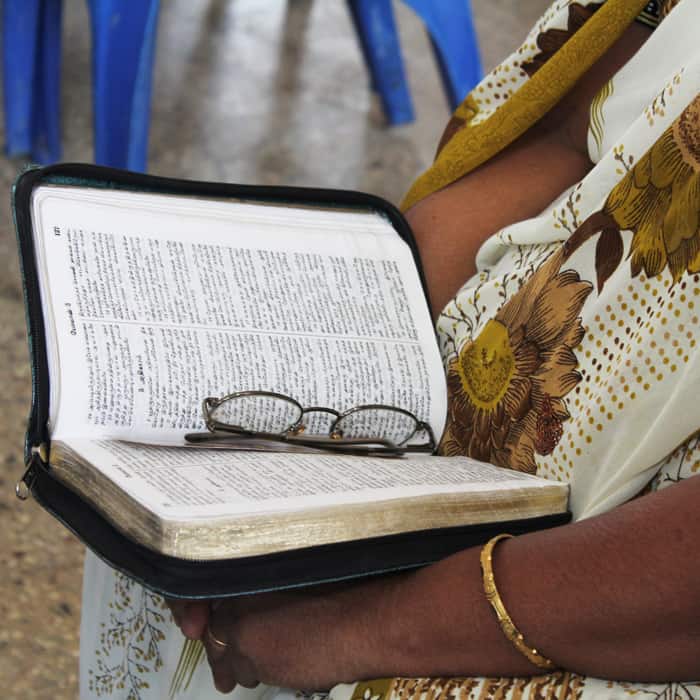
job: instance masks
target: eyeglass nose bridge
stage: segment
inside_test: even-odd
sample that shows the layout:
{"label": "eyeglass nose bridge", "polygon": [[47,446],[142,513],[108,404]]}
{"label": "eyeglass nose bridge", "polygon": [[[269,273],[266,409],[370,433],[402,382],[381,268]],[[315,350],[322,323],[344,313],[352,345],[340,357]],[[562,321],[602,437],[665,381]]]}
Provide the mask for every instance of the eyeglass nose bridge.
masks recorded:
{"label": "eyeglass nose bridge", "polygon": [[299,420],[286,431],[292,435],[299,435],[305,432],[308,422],[305,418],[309,413],[322,413],[327,414],[333,417],[329,431],[329,435],[333,438],[333,428],[338,419],[341,417],[341,413],[334,409],[328,407],[318,406],[313,406],[303,409]]}

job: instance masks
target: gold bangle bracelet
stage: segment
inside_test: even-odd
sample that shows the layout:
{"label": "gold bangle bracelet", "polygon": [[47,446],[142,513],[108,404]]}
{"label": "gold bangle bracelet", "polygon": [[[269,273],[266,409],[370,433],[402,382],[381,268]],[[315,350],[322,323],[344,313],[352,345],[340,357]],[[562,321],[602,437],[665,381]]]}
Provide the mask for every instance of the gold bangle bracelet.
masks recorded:
{"label": "gold bangle bracelet", "polygon": [[516,627],[506,609],[497,589],[493,572],[492,553],[495,546],[501,540],[514,537],[512,535],[503,533],[494,537],[486,543],[481,551],[480,558],[484,590],[487,599],[494,610],[500,626],[505,636],[525,658],[539,668],[550,671],[557,668],[554,663],[525,642],[523,636]]}

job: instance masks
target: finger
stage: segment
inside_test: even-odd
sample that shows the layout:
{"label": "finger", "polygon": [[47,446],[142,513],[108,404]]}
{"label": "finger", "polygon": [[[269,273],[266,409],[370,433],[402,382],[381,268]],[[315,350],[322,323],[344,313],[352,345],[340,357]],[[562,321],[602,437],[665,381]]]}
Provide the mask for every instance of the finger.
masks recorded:
{"label": "finger", "polygon": [[210,610],[210,601],[202,600],[200,601],[187,601],[183,607],[179,623],[178,623],[184,635],[191,639],[201,639],[206,629],[209,620]]}
{"label": "finger", "polygon": [[205,644],[207,657],[212,673],[215,685],[218,691],[224,693],[230,692],[238,685],[247,688],[256,688],[259,683],[249,663],[236,654],[231,647],[222,650],[209,642]]}
{"label": "finger", "polygon": [[213,681],[216,689],[221,693],[231,693],[236,687],[237,683],[232,668],[219,664],[211,666]]}
{"label": "finger", "polygon": [[200,639],[203,633],[207,623],[209,614],[209,605],[208,601],[192,601],[190,600],[166,598],[165,601],[170,610],[176,625],[180,628],[184,635],[192,639]]}
{"label": "finger", "polygon": [[260,683],[259,681],[250,676],[243,673],[239,673],[237,680],[237,684],[245,688],[250,689],[256,688]]}
{"label": "finger", "polygon": [[171,613],[176,624],[180,627],[187,601],[181,599],[165,598],[164,600]]}
{"label": "finger", "polygon": [[225,630],[215,632],[212,628],[213,623],[213,619],[210,618],[206,627],[204,635],[201,638],[207,652],[208,659],[212,662],[218,662],[230,649],[230,645],[228,641],[228,635],[226,635]]}
{"label": "finger", "polygon": [[213,674],[215,685],[220,692],[230,692],[237,684],[247,688],[254,688],[259,684],[258,679],[249,660],[241,654],[235,638],[235,622],[229,611],[220,607],[221,616],[211,615],[205,633],[202,639],[207,654],[207,658]]}
{"label": "finger", "polygon": [[223,632],[214,632],[211,628],[211,619],[202,638],[205,649],[209,665],[211,669],[215,687],[220,693],[229,693],[236,687],[236,679],[232,655],[232,651],[226,640],[222,638]]}

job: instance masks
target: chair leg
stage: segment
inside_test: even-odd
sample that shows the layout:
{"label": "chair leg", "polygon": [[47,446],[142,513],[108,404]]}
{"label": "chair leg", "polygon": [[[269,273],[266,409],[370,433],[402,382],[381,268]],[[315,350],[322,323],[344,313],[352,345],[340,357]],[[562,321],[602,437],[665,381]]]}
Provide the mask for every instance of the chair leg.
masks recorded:
{"label": "chair leg", "polygon": [[32,115],[33,109],[37,48],[39,37],[39,20],[41,0],[4,0],[2,10],[4,103],[6,146],[7,156],[16,156],[30,153],[32,144]]}
{"label": "chair leg", "polygon": [[91,18],[93,41],[93,89],[95,148],[95,163],[141,171],[146,169],[152,76],[159,0],[88,0]]}
{"label": "chair leg", "polygon": [[405,4],[412,8],[425,24],[431,39],[440,70],[444,88],[452,109],[456,108],[468,93],[479,81],[483,75],[477,40],[469,0],[404,0]]}
{"label": "chair leg", "polygon": [[371,90],[376,92],[377,88],[375,84],[370,57],[370,50],[363,29],[360,17],[357,10],[356,3],[351,0],[348,0],[347,4],[355,31],[359,41],[364,62],[370,77],[370,84]]}
{"label": "chair leg", "polygon": [[34,106],[32,125],[32,157],[37,163],[47,164],[61,160],[61,106],[60,102],[61,68],[61,34],[62,0],[42,0],[41,15],[39,21],[39,42],[37,58]]}
{"label": "chair leg", "polygon": [[363,52],[364,57],[370,71],[372,86],[379,93],[388,122],[393,126],[414,121],[414,111],[405,74],[396,24],[390,0],[348,0],[348,4]]}

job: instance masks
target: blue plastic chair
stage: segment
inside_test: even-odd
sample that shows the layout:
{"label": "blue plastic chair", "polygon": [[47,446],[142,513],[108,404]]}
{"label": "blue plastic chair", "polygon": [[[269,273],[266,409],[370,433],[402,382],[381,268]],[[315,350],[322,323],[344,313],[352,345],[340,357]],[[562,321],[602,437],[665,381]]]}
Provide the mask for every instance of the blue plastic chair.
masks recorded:
{"label": "blue plastic chair", "polygon": [[60,52],[61,0],[5,0],[3,4],[3,66],[6,151],[9,156],[17,156],[31,153],[37,162],[48,162],[60,159]]}
{"label": "blue plastic chair", "polygon": [[93,44],[93,95],[95,150],[95,163],[139,171],[146,170],[153,65],[159,0],[88,0],[91,17]]}
{"label": "blue plastic chair", "polygon": [[[88,0],[92,32],[93,104],[96,163],[135,170],[144,170],[146,166],[150,112],[151,81],[159,0]],[[3,64],[5,97],[6,151],[10,156],[29,155],[35,162],[48,163],[60,160],[60,112],[61,0],[3,0]]]}
{"label": "blue plastic chair", "polygon": [[[414,110],[405,75],[396,25],[390,0],[347,0],[351,15],[371,77],[372,87],[379,93],[388,122],[395,125],[414,121]],[[443,86],[451,108],[455,108],[482,77],[482,67],[470,7],[469,0],[404,0],[405,4],[412,8],[426,26],[440,70]]]}

